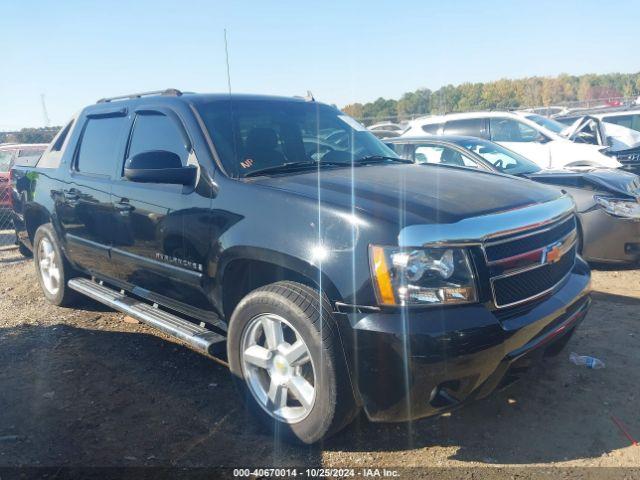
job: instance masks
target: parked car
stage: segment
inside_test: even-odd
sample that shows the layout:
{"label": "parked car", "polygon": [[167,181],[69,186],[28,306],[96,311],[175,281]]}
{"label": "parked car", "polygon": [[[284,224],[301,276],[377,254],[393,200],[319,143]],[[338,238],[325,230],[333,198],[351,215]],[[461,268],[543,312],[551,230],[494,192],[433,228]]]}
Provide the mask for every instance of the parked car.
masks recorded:
{"label": "parked car", "polygon": [[566,114],[553,116],[554,119],[566,125],[570,125],[580,118],[586,116],[591,116],[605,122],[621,126],[640,132],[640,111],[637,107],[631,108],[626,107],[622,108],[617,108],[599,109],[584,111],[577,113],[570,112]]}
{"label": "parked car", "polygon": [[406,128],[396,123],[390,122],[380,122],[367,127],[371,132],[380,131],[389,131],[396,132],[399,134],[403,132]]}
{"label": "parked car", "polygon": [[[156,327],[227,363],[248,405],[263,424],[277,434],[306,443],[317,442],[347,425],[362,408],[372,421],[403,421],[446,412],[512,381],[531,360],[544,353],[558,353],[589,309],[589,267],[576,253],[577,234],[573,200],[556,190],[488,172],[420,166],[399,157],[357,122],[330,106],[310,100],[260,96],[184,94],[172,90],[103,100],[82,110],[58,135],[36,167],[14,167],[12,178],[16,196],[14,218],[19,240],[32,249],[43,296],[56,305],[71,305],[79,292]],[[313,132],[342,129],[350,144],[327,149],[325,136],[312,143]]]}
{"label": "parked car", "polygon": [[548,118],[534,113],[524,112],[501,112],[495,111],[452,114],[425,118],[412,121],[409,129],[401,136],[406,137],[422,136],[426,134],[437,135],[461,135],[482,138],[496,142],[532,160],[542,168],[560,168],[575,169],[599,167],[616,168],[622,166],[616,159],[606,155],[607,147],[574,142],[562,135],[567,126]]}
{"label": "parked car", "polygon": [[390,138],[394,138],[400,136],[401,132],[396,131],[392,130],[384,130],[378,129],[376,130],[372,130],[371,133],[380,139]]}
{"label": "parked car", "polygon": [[609,146],[609,154],[613,156],[628,170],[640,174],[640,110],[626,110],[613,110],[595,111],[586,115],[568,115],[555,118],[560,122],[568,125],[568,133],[584,142]]}
{"label": "parked car", "polygon": [[387,140],[401,157],[417,162],[487,170],[518,176],[549,185],[555,185],[572,196],[577,206],[578,222],[578,252],[588,261],[600,263],[615,263],[636,264],[640,263],[640,176],[616,169],[598,169],[582,172],[543,170],[535,163],[500,145],[489,141],[472,137],[454,136],[404,138]]}
{"label": "parked car", "polygon": [[530,108],[522,110],[524,112],[528,112],[550,117],[554,117],[556,115],[561,115],[569,111],[568,107],[560,106],[546,106],[544,107],[540,107]]}
{"label": "parked car", "polygon": [[630,106],[618,107],[583,108],[554,113],[550,115],[553,119],[565,124],[570,125],[580,118],[586,116],[594,117],[604,122],[611,123],[640,132],[640,109],[635,105],[628,105]]}
{"label": "parked car", "polygon": [[9,188],[9,172],[12,165],[17,161],[24,164],[34,164],[46,148],[46,144],[2,144],[0,147],[0,229],[10,227],[11,211],[11,192]]}

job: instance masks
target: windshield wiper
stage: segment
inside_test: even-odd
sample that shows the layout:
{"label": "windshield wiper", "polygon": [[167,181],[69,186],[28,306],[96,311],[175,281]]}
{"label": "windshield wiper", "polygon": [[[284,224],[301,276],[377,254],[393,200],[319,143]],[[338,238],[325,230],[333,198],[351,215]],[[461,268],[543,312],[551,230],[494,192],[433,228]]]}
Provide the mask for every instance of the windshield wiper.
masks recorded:
{"label": "windshield wiper", "polygon": [[293,171],[300,169],[315,168],[326,166],[342,166],[346,167],[351,166],[351,163],[344,162],[316,161],[311,162],[307,161],[298,161],[296,162],[290,162],[263,168],[252,171],[243,176],[246,177],[258,176],[271,173],[277,173]]}
{"label": "windshield wiper", "polygon": [[353,162],[357,164],[362,164],[381,163],[387,161],[394,161],[400,163],[412,164],[413,161],[396,157],[391,156],[375,155],[368,155],[370,156],[365,156]]}

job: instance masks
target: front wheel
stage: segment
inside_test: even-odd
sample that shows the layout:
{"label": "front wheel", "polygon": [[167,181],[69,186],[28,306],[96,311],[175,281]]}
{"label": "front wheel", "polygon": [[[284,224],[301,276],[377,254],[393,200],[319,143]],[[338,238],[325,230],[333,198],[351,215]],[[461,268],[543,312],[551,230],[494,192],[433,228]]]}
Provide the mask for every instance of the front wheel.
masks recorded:
{"label": "front wheel", "polygon": [[328,299],[310,287],[294,282],[285,281],[275,283],[251,292],[239,304],[232,315],[228,335],[228,348],[230,368],[250,408],[269,429],[288,440],[311,444],[329,436],[348,424],[357,412],[340,342]]}

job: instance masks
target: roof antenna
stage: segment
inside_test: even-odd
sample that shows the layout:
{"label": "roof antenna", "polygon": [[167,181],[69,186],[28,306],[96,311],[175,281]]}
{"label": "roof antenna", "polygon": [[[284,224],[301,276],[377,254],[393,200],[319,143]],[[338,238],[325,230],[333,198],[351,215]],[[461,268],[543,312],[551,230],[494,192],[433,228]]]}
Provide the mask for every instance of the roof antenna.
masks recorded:
{"label": "roof antenna", "polygon": [[43,92],[41,95],[41,103],[43,116],[45,127],[50,127],[50,120],[49,118],[45,100],[45,95]]}
{"label": "roof antenna", "polygon": [[224,43],[225,47],[226,63],[227,78],[229,95],[231,95],[231,86],[230,69],[229,56],[228,47],[227,30],[225,27],[224,32]]}
{"label": "roof antenna", "polygon": [[305,99],[306,101],[311,102],[315,101],[315,99],[311,91],[309,90],[307,90],[307,93]]}
{"label": "roof antenna", "polygon": [[[237,164],[241,161],[238,157],[238,152],[237,137],[236,133],[234,116],[232,92],[230,72],[229,52],[228,47],[227,30],[228,29],[224,28],[224,42],[226,59],[227,81],[228,85],[229,101],[229,111],[231,122],[232,129],[233,147],[235,163]],[[237,167],[236,168],[236,174],[238,174]]]}

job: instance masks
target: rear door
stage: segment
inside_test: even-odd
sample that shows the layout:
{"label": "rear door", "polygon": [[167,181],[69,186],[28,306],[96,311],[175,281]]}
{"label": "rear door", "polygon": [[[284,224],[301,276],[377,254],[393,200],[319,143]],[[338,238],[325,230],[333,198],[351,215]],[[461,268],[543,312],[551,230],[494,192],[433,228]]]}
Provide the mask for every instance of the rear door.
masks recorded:
{"label": "rear door", "polygon": [[[124,160],[118,170],[112,191],[113,233],[113,247],[111,253],[115,277],[149,299],[149,293],[201,309],[211,308],[203,288],[203,281],[210,241],[209,236],[211,226],[209,220],[211,199],[197,193],[194,186],[132,182],[124,178]],[[139,153],[160,150],[173,152],[181,158],[183,166],[198,165],[187,131],[178,115],[172,110],[163,107],[138,109],[135,113],[127,149],[123,158],[129,158]]]}
{"label": "rear door", "polygon": [[84,120],[78,143],[74,151],[68,178],[61,191],[56,194],[56,210],[66,238],[69,258],[74,262],[93,273],[101,272],[110,269],[109,250],[112,240],[111,187],[114,168],[123,154],[129,121],[123,109],[112,111],[102,111],[98,114],[89,114]]}

